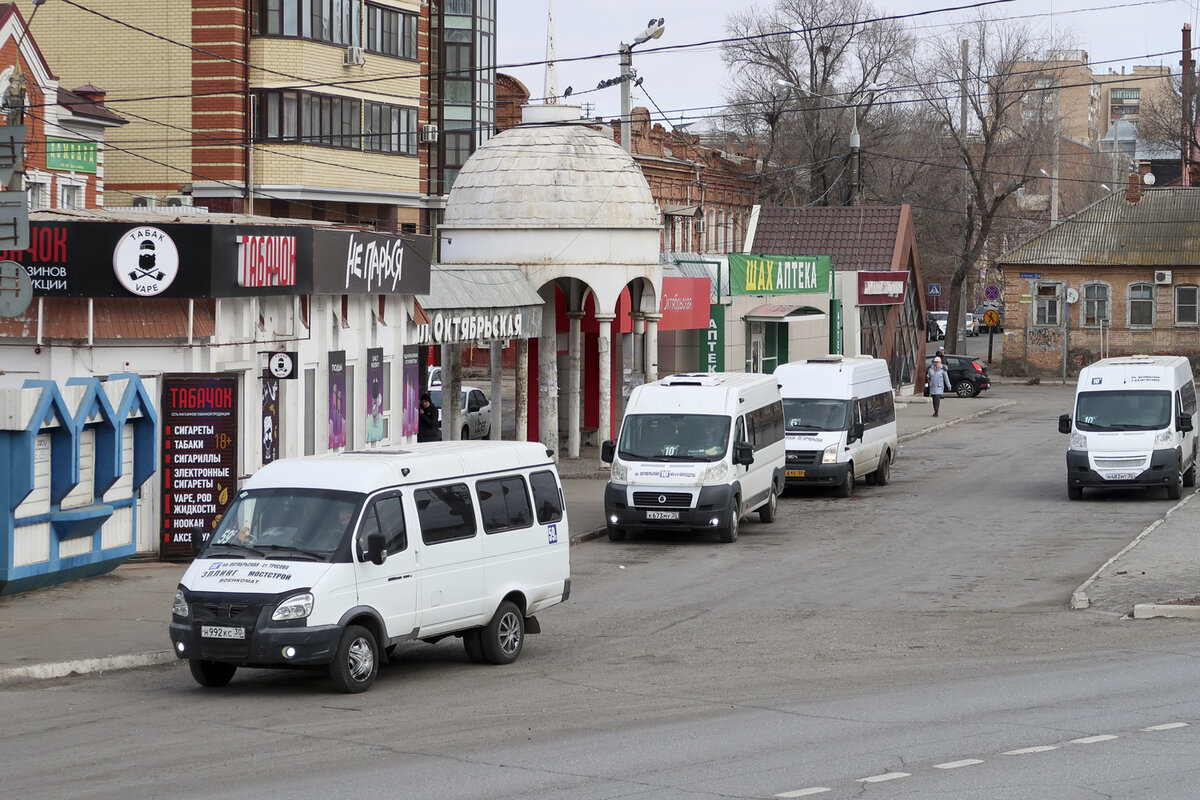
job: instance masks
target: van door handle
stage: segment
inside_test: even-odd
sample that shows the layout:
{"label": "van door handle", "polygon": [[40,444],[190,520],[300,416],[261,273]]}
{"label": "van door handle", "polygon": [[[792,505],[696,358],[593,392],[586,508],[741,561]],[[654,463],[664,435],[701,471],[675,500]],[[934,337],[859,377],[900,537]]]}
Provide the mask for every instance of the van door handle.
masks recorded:
{"label": "van door handle", "polygon": [[412,577],[411,573],[406,575],[392,576],[388,578],[388,582],[407,579]]}

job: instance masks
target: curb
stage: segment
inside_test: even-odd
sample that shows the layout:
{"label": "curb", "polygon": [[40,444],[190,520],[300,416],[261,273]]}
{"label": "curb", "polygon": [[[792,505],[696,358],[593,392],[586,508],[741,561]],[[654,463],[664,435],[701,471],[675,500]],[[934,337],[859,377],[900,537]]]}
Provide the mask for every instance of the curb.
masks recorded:
{"label": "curb", "polygon": [[1137,619],[1164,618],[1162,617],[1189,619],[1200,619],[1200,606],[1181,604],[1145,603],[1134,605],[1133,618]]}
{"label": "curb", "polygon": [[70,676],[130,669],[148,666],[165,664],[178,660],[174,653],[168,650],[155,652],[34,665],[26,667],[0,668],[0,685],[38,680],[45,680]]}
{"label": "curb", "polygon": [[1015,401],[1007,401],[959,418],[936,424],[898,437],[898,443],[902,443],[955,425],[963,422],[972,420],[1020,405]]}
{"label": "curb", "polygon": [[[1195,490],[1174,505],[1159,519],[1154,521],[1135,537],[1132,541],[1116,554],[1109,559],[1072,593],[1070,601],[1070,609],[1079,610],[1090,608],[1091,602],[1087,594],[1088,588],[1093,584],[1103,571],[1132,549],[1165,521],[1167,517],[1197,496]],[[1158,613],[1139,616],[1137,610],[1139,606],[1135,604],[1134,613],[1134,618],[1148,618],[1148,616],[1186,616],[1183,614],[1178,615]],[[1159,608],[1162,604],[1139,604],[1146,608]],[[1177,610],[1193,607],[1178,605],[1171,607]],[[1200,619],[1200,613],[1195,616]]]}

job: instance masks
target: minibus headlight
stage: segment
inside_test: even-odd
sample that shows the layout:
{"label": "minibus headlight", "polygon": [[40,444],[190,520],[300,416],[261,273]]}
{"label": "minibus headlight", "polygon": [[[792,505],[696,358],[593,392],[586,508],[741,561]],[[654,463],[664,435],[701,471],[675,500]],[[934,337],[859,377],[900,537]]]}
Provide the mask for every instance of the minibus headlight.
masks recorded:
{"label": "minibus headlight", "polygon": [[1166,447],[1171,445],[1173,441],[1173,431],[1169,428],[1157,432],[1155,439],[1155,443],[1156,447]]}
{"label": "minibus headlight", "polygon": [[291,620],[307,618],[311,613],[314,600],[312,593],[306,592],[289,597],[278,606],[272,615],[272,621],[278,621]]}
{"label": "minibus headlight", "polygon": [[616,483],[625,483],[628,478],[628,467],[622,462],[618,460],[614,460],[611,466],[610,473],[610,481]]}
{"label": "minibus headlight", "polygon": [[1087,438],[1086,434],[1076,431],[1071,432],[1070,448],[1077,450],[1087,450]]}
{"label": "minibus headlight", "polygon": [[706,484],[723,482],[728,478],[729,467],[727,462],[724,461],[710,465],[701,475],[700,482]]}
{"label": "minibus headlight", "polygon": [[172,613],[174,616],[187,617],[189,613],[188,605],[182,589],[177,589],[172,606]]}
{"label": "minibus headlight", "polygon": [[838,448],[838,444],[835,443],[825,448],[823,452],[822,459],[822,464],[837,463]]}

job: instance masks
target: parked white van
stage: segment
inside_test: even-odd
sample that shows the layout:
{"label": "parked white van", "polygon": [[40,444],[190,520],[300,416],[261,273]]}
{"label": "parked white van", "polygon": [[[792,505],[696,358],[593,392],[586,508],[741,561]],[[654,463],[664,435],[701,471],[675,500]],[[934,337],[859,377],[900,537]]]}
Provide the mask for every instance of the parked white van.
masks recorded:
{"label": "parked white van", "polygon": [[229,507],[207,543],[196,543],[197,557],[182,578],[173,604],[170,634],[178,658],[187,659],[194,677],[203,686],[225,686],[239,667],[313,667],[326,668],[337,690],[363,692],[375,681],[381,659],[401,642],[461,636],[470,661],[507,664],[518,658],[526,634],[541,632],[534,613],[567,600],[571,591],[568,520],[557,470],[546,449],[540,443],[496,442],[433,442],[397,448],[287,459],[268,464],[250,478]]}
{"label": "parked white van", "polygon": [[716,530],[722,542],[736,541],[741,517],[757,509],[762,522],[773,522],[783,484],[784,458],[784,422],[781,396],[773,376],[741,373],[701,373],[675,375],[634,388],[627,405],[617,442],[607,441],[602,445],[602,459],[612,465],[604,499],[608,536],[613,541],[623,540],[630,529]]}
{"label": "parked white van", "polygon": [[887,485],[898,448],[898,438],[892,382],[886,361],[876,358],[829,355],[779,365],[774,372],[783,398],[787,449],[785,478],[788,485],[833,486],[839,496],[848,497],[852,492],[856,478],[861,475],[872,485]]}
{"label": "parked white van", "polygon": [[1181,356],[1136,356],[1104,359],[1082,369],[1078,378],[1073,417],[1064,413],[1059,420],[1059,431],[1071,437],[1066,455],[1068,498],[1081,500],[1084,487],[1166,487],[1168,499],[1179,500],[1184,486],[1195,486],[1197,438],[1192,425],[1197,405],[1196,392],[1189,360]]}

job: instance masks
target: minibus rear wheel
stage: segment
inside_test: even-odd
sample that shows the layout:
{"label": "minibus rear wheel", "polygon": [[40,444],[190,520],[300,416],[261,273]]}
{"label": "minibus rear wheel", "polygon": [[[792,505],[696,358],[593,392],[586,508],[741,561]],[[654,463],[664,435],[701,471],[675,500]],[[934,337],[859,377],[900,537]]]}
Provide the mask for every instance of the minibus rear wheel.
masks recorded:
{"label": "minibus rear wheel", "polygon": [[522,649],[525,633],[524,616],[516,605],[510,601],[502,601],[490,623],[482,629],[481,637],[483,653],[489,662],[499,665],[509,664],[516,660]]}

